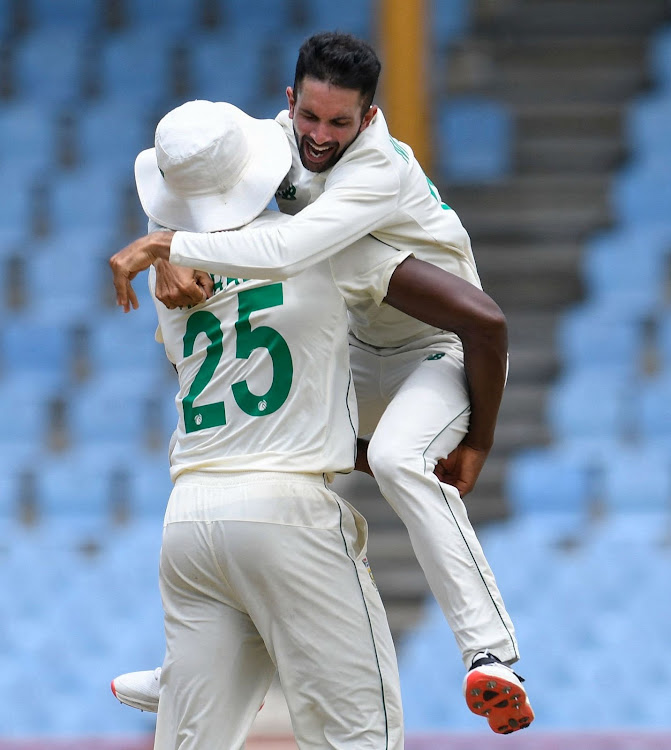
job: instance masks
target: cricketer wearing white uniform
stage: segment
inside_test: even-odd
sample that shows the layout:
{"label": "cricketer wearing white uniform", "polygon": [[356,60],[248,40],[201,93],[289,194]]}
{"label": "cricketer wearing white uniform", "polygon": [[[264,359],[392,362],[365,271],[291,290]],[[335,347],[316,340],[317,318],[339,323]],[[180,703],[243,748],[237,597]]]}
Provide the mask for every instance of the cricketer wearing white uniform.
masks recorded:
{"label": "cricketer wearing white uniform", "polygon": [[[350,306],[350,353],[358,401],[361,435],[373,433],[367,457],[382,493],[406,525],[416,555],[453,632],[467,667],[476,653],[487,648],[505,663],[513,663],[519,656],[513,625],[456,487],[439,482],[433,472],[437,461],[454,450],[468,431],[470,408],[461,341],[455,334],[430,327],[390,307],[365,300]],[[212,235],[176,232],[170,247],[170,262],[234,276],[284,279],[336,253],[367,234],[453,273],[481,289],[469,238],[457,215],[442,199],[417,162],[410,147],[391,137],[380,110],[331,168],[316,174],[303,168],[288,112],[277,115],[292,148],[292,167],[276,196],[281,211],[296,215],[283,224],[246,227],[238,231]]]}
{"label": "cricketer wearing white uniform", "polygon": [[[282,283],[215,276],[214,296],[193,308],[169,310],[157,301],[158,335],[178,372],[177,425],[170,461],[175,484],[165,515],[160,573],[166,640],[155,744],[156,750],[204,748],[240,749],[277,668],[299,748],[403,749],[400,689],[394,650],[386,616],[366,560],[367,529],[364,518],[326,486],[332,473],[352,471],[356,449],[356,406],[348,359],[346,304],[371,298],[381,303],[394,270],[408,256],[368,237],[338,258],[321,262]],[[251,121],[230,105],[191,101],[168,114],[157,127],[157,147],[139,156],[135,174],[143,204],[165,226],[199,214],[199,200],[213,197],[221,203],[222,221],[257,213],[273,193],[235,211],[231,197],[247,188],[235,168],[245,174],[252,150],[261,148],[256,167],[263,169],[263,156],[273,159],[280,174],[289,164],[268,149],[277,148],[276,124],[269,120],[244,142],[239,130]],[[281,226],[291,219],[268,211],[252,223],[256,227]],[[175,194],[163,195],[172,184],[193,198],[189,209],[181,212]]]}

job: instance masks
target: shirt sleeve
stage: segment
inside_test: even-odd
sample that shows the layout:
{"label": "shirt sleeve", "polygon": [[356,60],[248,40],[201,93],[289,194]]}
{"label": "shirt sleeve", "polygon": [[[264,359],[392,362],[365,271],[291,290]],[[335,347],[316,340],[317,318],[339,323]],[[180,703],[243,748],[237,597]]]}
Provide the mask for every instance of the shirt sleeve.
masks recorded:
{"label": "shirt sleeve", "polygon": [[282,280],[297,274],[312,265],[327,259],[377,228],[397,210],[400,179],[388,157],[382,150],[371,147],[356,150],[352,156],[346,155],[333,169],[326,181],[324,193],[313,203],[285,222],[272,225],[252,226],[233,231],[206,234],[178,232],[172,238],[170,262],[230,277],[257,279]]}
{"label": "shirt sleeve", "polygon": [[350,247],[331,258],[330,262],[333,278],[348,307],[352,307],[373,300],[377,305],[381,305],[387,295],[390,280],[397,267],[413,253],[409,250],[402,251],[368,236],[359,240]]}

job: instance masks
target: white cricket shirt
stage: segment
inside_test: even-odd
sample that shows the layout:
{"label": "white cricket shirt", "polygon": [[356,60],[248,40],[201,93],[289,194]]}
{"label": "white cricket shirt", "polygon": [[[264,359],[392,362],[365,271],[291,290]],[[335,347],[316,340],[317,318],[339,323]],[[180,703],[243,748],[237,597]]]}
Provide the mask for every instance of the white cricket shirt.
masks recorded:
{"label": "white cricket shirt", "polygon": [[[236,231],[211,234],[175,233],[169,258],[176,263],[214,272],[252,278],[283,279],[302,270],[311,264],[329,257],[369,233],[399,250],[410,250],[417,258],[433,263],[481,288],[469,238],[456,213],[445,203],[416,160],[410,147],[391,137],[381,111],[377,112],[370,126],[362,132],[337,163],[324,173],[314,174],[307,172],[300,163],[291,121],[286,110],[276,118],[285,130],[293,151],[292,168],[276,195],[280,210],[294,215],[290,221],[275,225],[249,226]],[[352,331],[361,340],[378,347],[395,347],[437,331],[389,307],[363,303],[362,307],[352,310]],[[460,343],[455,334],[445,334],[459,348]]]}
{"label": "white cricket shirt", "polygon": [[[350,260],[333,266],[329,260],[314,265],[292,278],[278,282],[215,276],[215,293],[209,300],[188,309],[169,310],[155,299],[159,325],[156,337],[164,343],[167,355],[177,369],[180,384],[176,400],[178,420],[171,457],[172,480],[185,471],[275,471],[325,474],[352,471],[356,448],[357,410],[349,366],[346,302],[355,306],[369,297],[381,303],[394,270],[410,253],[401,253],[370,238],[365,238],[346,253]],[[268,210],[253,223],[256,228],[289,223],[290,217]]]}

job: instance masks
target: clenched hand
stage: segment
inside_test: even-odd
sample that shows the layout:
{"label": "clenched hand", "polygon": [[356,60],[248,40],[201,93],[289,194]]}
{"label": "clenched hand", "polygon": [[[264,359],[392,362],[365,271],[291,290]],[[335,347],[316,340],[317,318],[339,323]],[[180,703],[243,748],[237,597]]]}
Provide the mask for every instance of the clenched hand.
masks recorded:
{"label": "clenched hand", "polygon": [[156,271],[156,286],[155,290],[156,298],[160,301],[169,309],[174,309],[180,307],[186,307],[198,304],[210,298],[213,291],[213,282],[211,276],[205,272],[174,265],[165,260],[159,259],[154,264]]}
{"label": "clenched hand", "polygon": [[440,459],[435,468],[434,472],[441,482],[452,485],[457,488],[462,498],[471,491],[472,491],[488,456],[489,451],[470,447],[462,442],[445,458]]}
{"label": "clenched hand", "polygon": [[121,306],[125,312],[129,312],[131,308],[137,309],[139,304],[131,282],[139,272],[146,269],[157,259],[169,260],[170,245],[174,232],[166,231],[162,231],[149,234],[134,241],[111,257],[109,263],[113,273],[113,281],[116,291],[117,305]]}

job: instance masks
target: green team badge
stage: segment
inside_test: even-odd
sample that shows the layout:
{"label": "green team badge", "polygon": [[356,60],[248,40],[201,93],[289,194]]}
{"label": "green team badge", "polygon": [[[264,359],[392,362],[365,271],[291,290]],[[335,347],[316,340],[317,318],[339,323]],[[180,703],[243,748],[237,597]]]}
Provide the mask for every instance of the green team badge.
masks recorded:
{"label": "green team badge", "polygon": [[288,187],[277,191],[277,195],[278,195],[280,199],[292,201],[296,200],[296,192],[297,190],[295,185],[291,184]]}
{"label": "green team badge", "polygon": [[445,356],[445,353],[441,352],[437,353],[435,353],[426,357],[425,361],[439,360]]}

